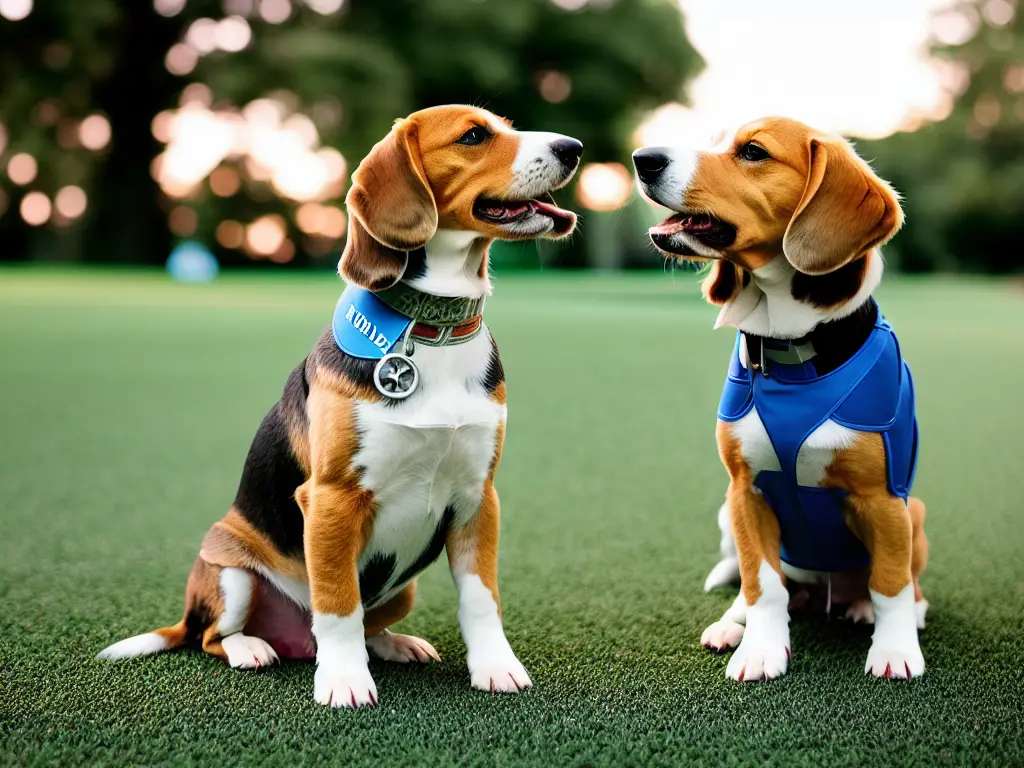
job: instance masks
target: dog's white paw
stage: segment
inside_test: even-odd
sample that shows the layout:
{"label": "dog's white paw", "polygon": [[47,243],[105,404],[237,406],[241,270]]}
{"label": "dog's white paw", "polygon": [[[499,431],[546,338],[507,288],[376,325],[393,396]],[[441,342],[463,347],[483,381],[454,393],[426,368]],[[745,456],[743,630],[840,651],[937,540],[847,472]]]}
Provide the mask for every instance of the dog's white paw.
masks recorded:
{"label": "dog's white paw", "polygon": [[921,676],[925,670],[925,661],[915,637],[915,642],[898,645],[888,645],[877,642],[873,642],[868,654],[865,672],[877,678],[896,679],[908,679]]}
{"label": "dog's white paw", "polygon": [[258,669],[279,663],[278,655],[270,645],[259,637],[245,635],[241,633],[236,633],[222,638],[221,644],[228,657],[228,663],[232,668],[241,669]]}
{"label": "dog's white paw", "polygon": [[375,656],[385,661],[404,663],[414,662],[429,663],[431,660],[441,662],[440,656],[430,643],[418,637],[393,633],[385,630],[379,634],[366,639],[366,646]]}
{"label": "dog's white paw", "polygon": [[874,624],[875,621],[874,610],[870,599],[859,599],[852,602],[848,607],[843,617],[846,620],[856,623]]}
{"label": "dog's white paw", "polygon": [[909,584],[894,597],[888,597],[871,590],[875,616],[875,628],[864,671],[877,678],[908,679],[922,675],[926,669],[918,638],[918,627],[919,614],[914,599],[913,586]]}
{"label": "dog's white paw", "polygon": [[740,644],[744,634],[745,626],[736,622],[725,620],[720,620],[707,627],[702,634],[701,643],[704,647],[715,652],[720,653],[736,647]]}
{"label": "dog's white paw", "polygon": [[471,685],[475,689],[492,693],[516,693],[526,689],[532,687],[532,682],[526,670],[510,650],[508,653],[484,658],[469,658],[468,665],[471,677]]}
{"label": "dog's white paw", "polygon": [[791,655],[789,645],[788,634],[775,633],[763,634],[756,637],[752,636],[748,629],[743,639],[730,660],[727,669],[727,678],[743,682],[753,682],[769,680],[782,676],[786,673]]}
{"label": "dog's white paw", "polygon": [[377,693],[375,684],[365,664],[359,665],[354,664],[350,665],[321,662],[317,668],[314,680],[314,698],[318,703],[335,708],[357,708],[363,706],[373,706],[377,704]]}

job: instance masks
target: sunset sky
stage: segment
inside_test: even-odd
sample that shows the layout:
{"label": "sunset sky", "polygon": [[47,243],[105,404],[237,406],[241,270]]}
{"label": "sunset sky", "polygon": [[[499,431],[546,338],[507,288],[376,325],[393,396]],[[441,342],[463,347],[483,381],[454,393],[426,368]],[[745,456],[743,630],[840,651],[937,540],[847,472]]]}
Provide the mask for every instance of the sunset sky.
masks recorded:
{"label": "sunset sky", "polygon": [[944,93],[924,51],[932,28],[930,17],[935,10],[949,4],[947,0],[680,0],[689,38],[705,60],[706,67],[689,88],[691,106],[668,105],[651,118],[638,133],[638,143],[675,143],[701,141],[718,131],[760,116],[777,114],[798,118],[820,128],[863,137],[887,136],[912,115],[940,111]]}

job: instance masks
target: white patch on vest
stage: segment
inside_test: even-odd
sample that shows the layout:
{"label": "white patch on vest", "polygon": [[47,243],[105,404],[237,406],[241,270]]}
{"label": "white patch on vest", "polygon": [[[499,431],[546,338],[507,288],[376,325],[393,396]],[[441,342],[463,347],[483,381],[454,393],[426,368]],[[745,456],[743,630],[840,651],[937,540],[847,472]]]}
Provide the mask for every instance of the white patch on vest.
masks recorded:
{"label": "white patch on vest", "polygon": [[[858,433],[830,419],[822,424],[810,434],[801,447],[797,459],[796,471],[798,484],[804,486],[818,486],[824,477],[825,470],[834,461],[835,451],[851,447],[857,439]],[[732,424],[733,436],[739,441],[742,455],[751,469],[753,478],[761,471],[781,471],[781,463],[755,406],[746,415]]]}
{"label": "white patch on vest", "polygon": [[357,403],[356,420],[361,446],[351,461],[361,472],[362,487],[373,492],[377,505],[373,533],[358,562],[361,571],[375,555],[396,557],[392,577],[374,604],[381,604],[404,585],[394,580],[418,559],[433,538],[447,506],[453,507],[455,525],[464,525],[477,513],[494,455],[498,425],[506,419],[506,408],[491,399],[482,384],[492,348],[486,329],[471,341],[449,347],[416,346],[413,358],[420,370],[421,382],[415,395],[397,403]]}

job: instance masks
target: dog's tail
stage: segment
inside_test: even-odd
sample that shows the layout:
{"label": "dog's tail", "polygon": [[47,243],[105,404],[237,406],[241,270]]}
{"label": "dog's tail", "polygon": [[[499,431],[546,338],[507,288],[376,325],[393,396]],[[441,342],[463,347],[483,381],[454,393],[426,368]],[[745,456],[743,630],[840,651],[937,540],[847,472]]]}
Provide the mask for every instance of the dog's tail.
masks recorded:
{"label": "dog's tail", "polygon": [[117,660],[152,654],[176,648],[186,643],[189,633],[184,617],[180,622],[175,625],[159,629],[122,640],[111,645],[101,651],[95,658],[105,660]]}

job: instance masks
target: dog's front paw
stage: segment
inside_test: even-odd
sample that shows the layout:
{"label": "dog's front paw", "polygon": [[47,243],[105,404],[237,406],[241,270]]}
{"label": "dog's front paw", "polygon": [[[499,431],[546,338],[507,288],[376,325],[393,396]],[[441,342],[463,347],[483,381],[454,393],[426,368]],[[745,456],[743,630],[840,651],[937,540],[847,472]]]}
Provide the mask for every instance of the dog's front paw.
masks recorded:
{"label": "dog's front paw", "polygon": [[314,698],[318,703],[335,708],[354,708],[377,705],[377,693],[375,684],[365,664],[361,666],[321,662],[317,668],[314,680]]}
{"label": "dog's front paw", "polygon": [[919,613],[914,601],[914,588],[909,584],[894,597],[884,596],[872,590],[871,594],[875,617],[875,628],[864,671],[877,678],[908,679],[924,674],[925,664],[918,637]]}
{"label": "dog's front paw", "polygon": [[728,678],[739,681],[750,682],[769,680],[782,676],[787,672],[790,655],[788,627],[786,632],[766,632],[752,633],[748,627],[744,636],[729,662],[726,673]]}
{"label": "dog's front paw", "polygon": [[864,672],[877,678],[896,679],[909,679],[923,675],[925,668],[925,662],[919,645],[914,637],[914,641],[895,645],[878,642],[873,642],[869,651]]}
{"label": "dog's front paw", "polygon": [[532,682],[526,670],[510,650],[507,654],[480,658],[471,657],[468,661],[472,687],[478,690],[494,693],[516,693],[526,689],[532,687]]}
{"label": "dog's front paw", "polygon": [[738,646],[743,638],[745,626],[736,622],[725,620],[720,620],[707,627],[702,634],[701,643],[704,647],[717,653],[721,653]]}

